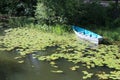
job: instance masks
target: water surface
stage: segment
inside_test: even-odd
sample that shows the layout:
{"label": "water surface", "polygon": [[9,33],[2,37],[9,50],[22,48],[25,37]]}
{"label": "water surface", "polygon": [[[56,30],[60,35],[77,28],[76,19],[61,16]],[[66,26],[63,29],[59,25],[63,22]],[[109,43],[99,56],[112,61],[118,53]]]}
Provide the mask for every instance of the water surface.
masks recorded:
{"label": "water surface", "polygon": [[[18,63],[18,61],[22,60],[20,59],[13,59],[18,56],[20,55],[16,54],[13,54],[15,53],[5,51],[1,51],[0,54],[0,80],[85,80],[82,78],[84,74],[83,73],[82,71],[86,71],[87,70],[89,72],[93,73],[97,73],[101,71],[105,71],[108,72],[111,70],[105,67],[98,67],[91,69],[87,69],[84,65],[80,64],[76,64],[80,66],[80,68],[78,70],[74,71],[73,72],[70,68],[76,65],[72,63],[67,61],[67,60],[62,59],[55,61],[57,66],[59,67],[57,69],[51,66],[50,63],[51,62],[41,61],[40,61],[35,58],[34,58],[32,54],[28,55],[22,59],[25,61],[22,63]],[[61,70],[64,72],[62,73],[52,73],[54,72],[51,72],[55,70]],[[99,79],[95,76],[94,76],[90,79],[87,80],[97,80]]]}

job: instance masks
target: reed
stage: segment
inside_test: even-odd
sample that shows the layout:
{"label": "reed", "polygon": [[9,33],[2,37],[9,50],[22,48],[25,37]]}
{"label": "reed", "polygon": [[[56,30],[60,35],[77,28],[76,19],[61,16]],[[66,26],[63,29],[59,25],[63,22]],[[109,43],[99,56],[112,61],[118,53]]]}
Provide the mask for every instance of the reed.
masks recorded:
{"label": "reed", "polygon": [[61,25],[56,25],[50,26],[45,24],[43,25],[35,24],[31,23],[31,24],[28,25],[28,24],[23,27],[26,27],[36,29],[41,30],[39,31],[50,33],[54,33],[60,35],[66,34],[66,33],[70,31],[66,31],[68,30],[65,28],[69,26]]}

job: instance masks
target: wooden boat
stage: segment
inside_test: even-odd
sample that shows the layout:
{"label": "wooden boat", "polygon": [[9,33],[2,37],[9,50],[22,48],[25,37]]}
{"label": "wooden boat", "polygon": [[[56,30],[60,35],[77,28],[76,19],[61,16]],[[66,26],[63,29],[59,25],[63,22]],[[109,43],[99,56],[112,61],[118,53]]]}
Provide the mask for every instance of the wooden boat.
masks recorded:
{"label": "wooden boat", "polygon": [[95,44],[99,44],[99,42],[101,42],[103,38],[103,37],[95,33],[85,29],[77,26],[73,26],[73,30],[77,36],[81,39],[86,40],[90,42]]}

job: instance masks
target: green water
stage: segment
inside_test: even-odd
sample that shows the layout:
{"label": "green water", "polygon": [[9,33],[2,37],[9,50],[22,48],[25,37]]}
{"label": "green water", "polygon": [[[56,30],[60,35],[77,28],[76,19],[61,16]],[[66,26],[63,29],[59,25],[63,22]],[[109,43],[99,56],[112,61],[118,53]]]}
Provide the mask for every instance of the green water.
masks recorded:
{"label": "green water", "polygon": [[[70,68],[76,64],[74,64],[73,63],[66,61],[68,60],[61,59],[54,62],[60,67],[58,69],[62,70],[64,72],[60,73],[53,73],[52,71],[56,70],[56,68],[52,67],[50,64],[50,62],[40,61],[34,58],[32,54],[28,55],[25,57],[21,59],[16,59],[14,58],[20,55],[18,55],[13,53],[13,51],[9,52],[5,51],[1,51],[0,54],[0,80],[85,80],[83,79],[83,75],[84,75],[82,71],[87,71],[93,73],[99,73],[100,71],[104,71],[108,72],[111,70],[105,67],[98,67],[91,69],[87,69],[84,65],[78,64],[76,65],[78,65],[81,67],[75,71],[72,71]],[[87,80],[97,80],[99,79],[95,76],[91,76],[93,77]],[[23,64],[18,62],[22,60],[24,60]]]}

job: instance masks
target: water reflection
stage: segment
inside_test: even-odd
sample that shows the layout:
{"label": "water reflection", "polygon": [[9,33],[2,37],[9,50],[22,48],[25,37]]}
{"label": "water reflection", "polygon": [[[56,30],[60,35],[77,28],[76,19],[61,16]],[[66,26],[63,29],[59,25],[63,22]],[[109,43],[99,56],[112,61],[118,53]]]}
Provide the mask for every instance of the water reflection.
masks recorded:
{"label": "water reflection", "polygon": [[12,55],[5,52],[6,51],[1,51],[0,54],[0,80],[9,80],[8,77],[10,75],[15,73],[16,72],[20,72],[22,69],[21,64],[20,64],[16,61],[14,60]]}
{"label": "water reflection", "polygon": [[[58,69],[62,70],[64,72],[60,74],[56,73],[52,73],[51,70],[55,70],[57,69],[55,68],[50,65],[50,62],[46,62],[40,61],[35,58],[34,57],[35,54],[31,54],[26,56],[25,58],[24,56],[24,63],[18,63],[18,60],[16,60],[13,58],[19,55],[4,52],[0,52],[0,80],[85,80],[81,78],[83,77],[83,71],[88,70],[86,71],[93,73],[98,73],[100,71],[104,71],[108,72],[111,70],[105,67],[98,67],[91,69],[87,69],[84,65],[80,64],[76,64],[80,66],[80,67],[77,71],[73,71],[69,69],[73,66],[74,66],[76,65],[72,63],[67,61],[68,60],[59,60],[55,61],[57,66],[58,66],[57,70]],[[90,79],[87,80],[97,80],[99,79],[95,76],[94,76]]]}

